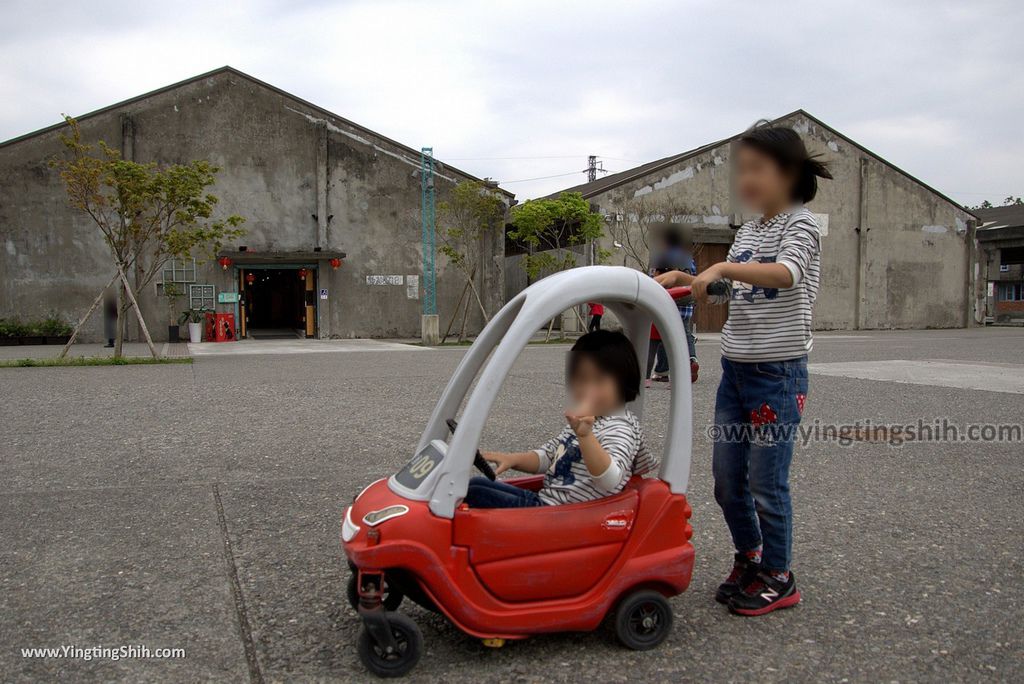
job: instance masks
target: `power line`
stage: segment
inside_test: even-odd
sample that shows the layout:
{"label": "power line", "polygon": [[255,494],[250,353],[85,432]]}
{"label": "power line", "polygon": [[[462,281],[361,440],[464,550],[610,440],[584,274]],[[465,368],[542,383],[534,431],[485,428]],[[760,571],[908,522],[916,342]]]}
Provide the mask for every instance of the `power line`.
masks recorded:
{"label": "power line", "polygon": [[562,178],[566,176],[573,176],[582,173],[587,173],[587,168],[582,171],[570,171],[567,173],[557,173],[551,176],[539,176],[536,178],[519,178],[515,180],[500,180],[497,182],[501,185],[506,185],[510,183],[523,183],[529,180],[546,180],[549,178]]}
{"label": "power line", "polygon": [[483,160],[525,160],[548,159],[574,159],[586,155],[550,155],[548,156],[508,156],[486,157],[446,157],[447,160],[452,161]]}
{"label": "power line", "polygon": [[[504,160],[534,160],[557,159],[577,159],[589,155],[551,155],[549,156],[507,156],[485,157],[445,157],[445,161],[481,161]],[[637,163],[643,163],[643,160],[611,157],[600,155],[600,159]]]}

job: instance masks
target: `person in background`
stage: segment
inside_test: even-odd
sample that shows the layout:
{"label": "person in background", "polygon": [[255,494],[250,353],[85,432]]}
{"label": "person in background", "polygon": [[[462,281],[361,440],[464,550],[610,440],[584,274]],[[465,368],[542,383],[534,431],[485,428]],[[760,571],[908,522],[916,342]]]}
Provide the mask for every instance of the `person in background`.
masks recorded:
{"label": "person in background", "polygon": [[[678,271],[692,277],[698,272],[690,247],[690,243],[682,227],[674,223],[661,223],[654,228],[659,239],[654,263],[653,276],[658,277],[673,271]],[[694,298],[688,297],[676,301],[686,336],[690,362],[690,378],[692,384],[698,380],[699,366],[696,354],[696,340],[693,330]],[[658,355],[657,364],[654,368],[654,375],[649,375],[650,379],[656,382],[667,382],[669,378],[668,360],[660,341],[657,350]]]}
{"label": "person in background", "polygon": [[597,302],[587,302],[590,318],[588,328],[588,332],[593,332],[601,329],[601,320],[604,313],[604,306]]}

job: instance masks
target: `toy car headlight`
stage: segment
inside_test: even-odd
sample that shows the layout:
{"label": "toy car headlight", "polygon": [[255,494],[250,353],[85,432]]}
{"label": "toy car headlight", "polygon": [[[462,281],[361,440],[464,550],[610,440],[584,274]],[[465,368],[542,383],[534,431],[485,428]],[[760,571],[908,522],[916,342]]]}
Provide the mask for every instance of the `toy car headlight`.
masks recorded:
{"label": "toy car headlight", "polygon": [[392,505],[380,510],[369,512],[363,517],[362,522],[373,527],[390,519],[404,515],[409,512],[409,508],[404,505]]}
{"label": "toy car headlight", "polygon": [[351,507],[347,507],[343,521],[341,534],[343,542],[350,542],[356,535],[359,532],[360,528],[354,524],[351,519]]}

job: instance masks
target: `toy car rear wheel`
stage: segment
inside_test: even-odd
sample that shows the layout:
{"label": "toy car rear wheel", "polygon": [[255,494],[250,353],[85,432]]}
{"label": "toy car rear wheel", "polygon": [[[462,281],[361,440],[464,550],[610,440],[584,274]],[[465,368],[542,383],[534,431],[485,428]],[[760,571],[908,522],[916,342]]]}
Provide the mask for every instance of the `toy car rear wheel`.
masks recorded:
{"label": "toy car rear wheel", "polygon": [[[401,591],[394,587],[390,586],[385,577],[382,605],[386,611],[393,611],[397,609],[404,599],[404,595]],[[353,573],[350,577],[347,584],[347,598],[351,606],[354,610],[358,610],[359,604],[358,581],[357,574]]]}
{"label": "toy car rear wheel", "polygon": [[660,593],[650,590],[641,590],[627,596],[619,605],[615,614],[615,634],[622,644],[633,650],[647,650],[657,647],[666,639],[672,628],[673,616],[669,603]]}
{"label": "toy car rear wheel", "polygon": [[389,612],[385,615],[398,648],[389,653],[377,643],[364,626],[358,640],[358,652],[361,660],[370,672],[383,678],[401,677],[413,669],[420,659],[423,648],[423,640],[421,632],[413,620],[402,614]]}

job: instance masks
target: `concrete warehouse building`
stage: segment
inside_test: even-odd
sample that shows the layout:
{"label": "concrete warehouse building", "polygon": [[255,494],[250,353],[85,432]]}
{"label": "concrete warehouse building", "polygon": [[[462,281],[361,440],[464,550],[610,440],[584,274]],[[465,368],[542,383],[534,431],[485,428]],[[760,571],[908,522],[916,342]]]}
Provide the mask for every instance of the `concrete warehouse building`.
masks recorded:
{"label": "concrete warehouse building", "polygon": [[[238,333],[251,336],[368,337],[415,337],[420,335],[423,261],[421,234],[421,153],[232,68],[225,67],[78,117],[85,142],[105,141],[129,160],[165,164],[206,159],[222,168],[212,192],[220,198],[218,212],[245,216],[247,234],[220,254],[232,260],[226,269],[211,259],[205,263],[173,262],[139,298],[154,339],[166,340],[171,314],[161,293],[165,282],[177,282],[186,293],[179,307],[202,306],[236,314]],[[0,144],[0,318],[38,319],[52,312],[77,322],[115,270],[101,235],[89,218],[69,207],[62,181],[47,162],[64,151],[58,137],[63,123]],[[503,289],[503,240],[499,235],[481,251],[477,282],[489,313],[500,308]],[[437,305],[443,319],[453,311],[465,284],[460,272],[437,256]],[[473,177],[439,162],[434,166],[437,202],[456,184]],[[103,315],[94,315],[81,339],[96,342],[104,337]],[[471,308],[471,327],[480,326],[480,314]],[[131,338],[138,339],[137,327],[130,324]],[[513,195],[498,190],[510,204]]]}
{"label": "concrete warehouse building", "polygon": [[[774,121],[798,130],[812,152],[821,153],[836,179],[820,183],[817,198],[808,206],[818,215],[822,230],[822,286],[815,310],[815,325],[820,329],[944,328],[968,326],[981,309],[983,291],[976,288],[974,272],[974,232],[977,218],[957,203],[800,109]],[[737,228],[752,216],[744,216],[732,192],[730,153],[738,135],[564,190],[581,193],[606,219],[606,237],[602,246],[612,252],[612,263],[645,267],[648,257],[647,226],[666,217],[693,226],[698,269],[724,259]],[[698,330],[718,331],[725,322],[726,307],[698,307],[695,320]]]}
{"label": "concrete warehouse building", "polygon": [[979,281],[985,284],[984,315],[986,322],[1013,324],[1024,324],[1024,204],[974,210],[981,223],[977,229],[978,247]]}

